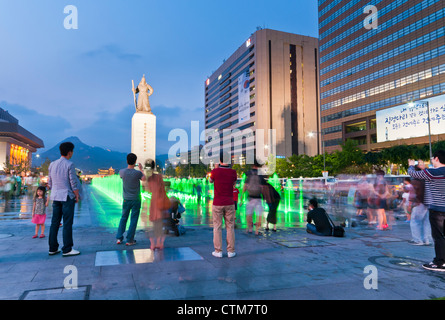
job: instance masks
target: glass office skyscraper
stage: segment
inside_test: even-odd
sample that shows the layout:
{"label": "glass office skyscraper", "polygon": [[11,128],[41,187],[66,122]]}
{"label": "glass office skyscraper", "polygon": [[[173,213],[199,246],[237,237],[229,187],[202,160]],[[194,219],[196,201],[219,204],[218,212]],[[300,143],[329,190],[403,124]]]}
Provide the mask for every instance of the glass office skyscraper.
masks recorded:
{"label": "glass office skyscraper", "polygon": [[[380,110],[402,106],[408,106],[417,101],[427,101],[438,112],[434,119],[445,124],[444,114],[445,102],[445,0],[319,0],[319,26],[321,125],[327,152],[339,149],[341,143],[348,139],[355,139],[362,149],[369,151],[384,148],[398,143],[419,144],[428,142],[427,132],[422,132],[414,138],[409,135],[402,139],[388,140],[388,130],[399,129],[409,124],[407,120],[396,124],[390,123],[393,118],[387,117],[385,121],[391,125],[381,129],[386,131],[386,141],[379,138],[378,117]],[[445,139],[445,135],[439,133],[432,139],[439,140]],[[424,130],[413,126],[411,131]]]}

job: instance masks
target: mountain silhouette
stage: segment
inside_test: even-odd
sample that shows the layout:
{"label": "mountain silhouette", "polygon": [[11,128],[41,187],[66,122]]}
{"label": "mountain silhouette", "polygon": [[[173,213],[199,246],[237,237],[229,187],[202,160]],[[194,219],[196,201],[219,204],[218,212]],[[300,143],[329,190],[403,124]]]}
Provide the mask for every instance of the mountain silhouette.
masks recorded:
{"label": "mountain silhouette", "polygon": [[111,166],[117,172],[121,169],[127,167],[126,159],[127,153],[118,152],[98,147],[93,147],[84,143],[77,137],[69,137],[60,142],[52,148],[40,154],[38,158],[33,153],[32,167],[39,167],[47,159],[53,161],[60,158],[60,152],[59,147],[62,142],[71,142],[75,145],[73,157],[71,159],[76,168],[80,169],[85,174],[96,174],[99,169],[109,169]]}

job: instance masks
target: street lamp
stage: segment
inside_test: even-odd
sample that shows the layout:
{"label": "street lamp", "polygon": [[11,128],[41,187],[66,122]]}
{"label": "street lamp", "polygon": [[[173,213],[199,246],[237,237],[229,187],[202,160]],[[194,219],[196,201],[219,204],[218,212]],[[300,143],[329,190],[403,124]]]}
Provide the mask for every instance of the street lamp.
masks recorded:
{"label": "street lamp", "polygon": [[424,104],[425,102],[427,106],[428,116],[428,122],[429,140],[429,147],[430,159],[430,163],[431,163],[433,155],[432,154],[432,149],[431,126],[430,110],[429,101],[425,101]]}
{"label": "street lamp", "polygon": [[320,134],[321,136],[322,142],[322,146],[323,160],[324,172],[326,172],[326,164],[325,147],[325,143],[323,133],[319,131],[311,131],[313,132],[309,132],[308,136],[311,138],[313,138],[316,134]]}
{"label": "street lamp", "polygon": [[[426,105],[427,109],[427,114],[428,120],[427,118],[428,128],[429,144],[429,148],[430,164],[433,155],[432,152],[432,144],[431,129],[431,125],[430,110],[429,101],[420,101],[417,103],[421,104]],[[410,107],[414,107],[416,104],[413,102],[412,102],[408,104]]]}

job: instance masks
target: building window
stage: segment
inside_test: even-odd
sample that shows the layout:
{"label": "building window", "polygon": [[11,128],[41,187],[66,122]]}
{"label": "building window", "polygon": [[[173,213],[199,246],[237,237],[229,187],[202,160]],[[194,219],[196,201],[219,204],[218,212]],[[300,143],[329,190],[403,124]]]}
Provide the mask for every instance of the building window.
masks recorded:
{"label": "building window", "polygon": [[357,123],[346,125],[346,133],[350,133],[355,132],[368,130],[367,129],[366,121],[362,121]]}
{"label": "building window", "polygon": [[357,141],[358,146],[365,145],[367,144],[367,140],[366,136],[360,136],[362,137],[350,138],[350,139],[354,141]]}

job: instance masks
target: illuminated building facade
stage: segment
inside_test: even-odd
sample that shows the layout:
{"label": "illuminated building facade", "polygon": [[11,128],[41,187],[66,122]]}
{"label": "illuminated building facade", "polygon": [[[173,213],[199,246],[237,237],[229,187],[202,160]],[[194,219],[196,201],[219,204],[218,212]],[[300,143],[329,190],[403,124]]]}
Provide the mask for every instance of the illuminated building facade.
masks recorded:
{"label": "illuminated building facade", "polygon": [[115,174],[115,170],[111,167],[108,169],[98,169],[98,175],[101,176],[106,176],[113,175]]}
{"label": "illuminated building facade", "polygon": [[[402,121],[393,121],[396,117],[382,119],[387,124],[378,128],[380,121],[379,116],[383,110],[396,108],[394,112],[385,114],[394,114],[400,106],[402,112],[417,109],[420,102],[431,107],[432,117],[445,125],[443,110],[445,103],[445,0],[350,0],[319,0],[319,18],[321,126],[327,151],[339,150],[341,144],[348,139],[356,140],[361,148],[366,151],[377,150],[400,144],[428,144],[428,131],[415,125],[429,119],[425,116],[417,119],[408,113],[400,114]],[[400,130],[409,126],[413,126],[403,138],[392,140],[387,138],[391,130],[400,137]],[[445,140],[445,134],[435,134],[432,141]],[[409,132],[419,131],[415,135],[411,136]]]}
{"label": "illuminated building facade", "polygon": [[[227,142],[223,135],[223,130],[238,130],[242,132],[247,129],[251,130],[256,138],[232,144],[232,154],[241,149],[243,153],[254,148],[259,152],[256,146],[259,129],[263,129],[264,136],[262,140],[267,148],[270,129],[275,131],[277,157],[289,157],[293,155],[306,154],[312,156],[319,153],[320,146],[316,138],[310,137],[309,132],[319,132],[318,65],[318,39],[310,37],[268,29],[260,29],[254,33],[227,59],[210,76],[204,83],[205,99],[205,128],[221,135],[219,143],[223,147]],[[207,140],[207,148],[214,143]]]}
{"label": "illuminated building facade", "polygon": [[38,148],[43,148],[44,144],[42,140],[31,133],[19,125],[19,121],[0,107],[0,170],[4,170],[6,164],[14,166],[19,166],[28,164],[30,168],[32,164],[32,153],[37,151]]}

